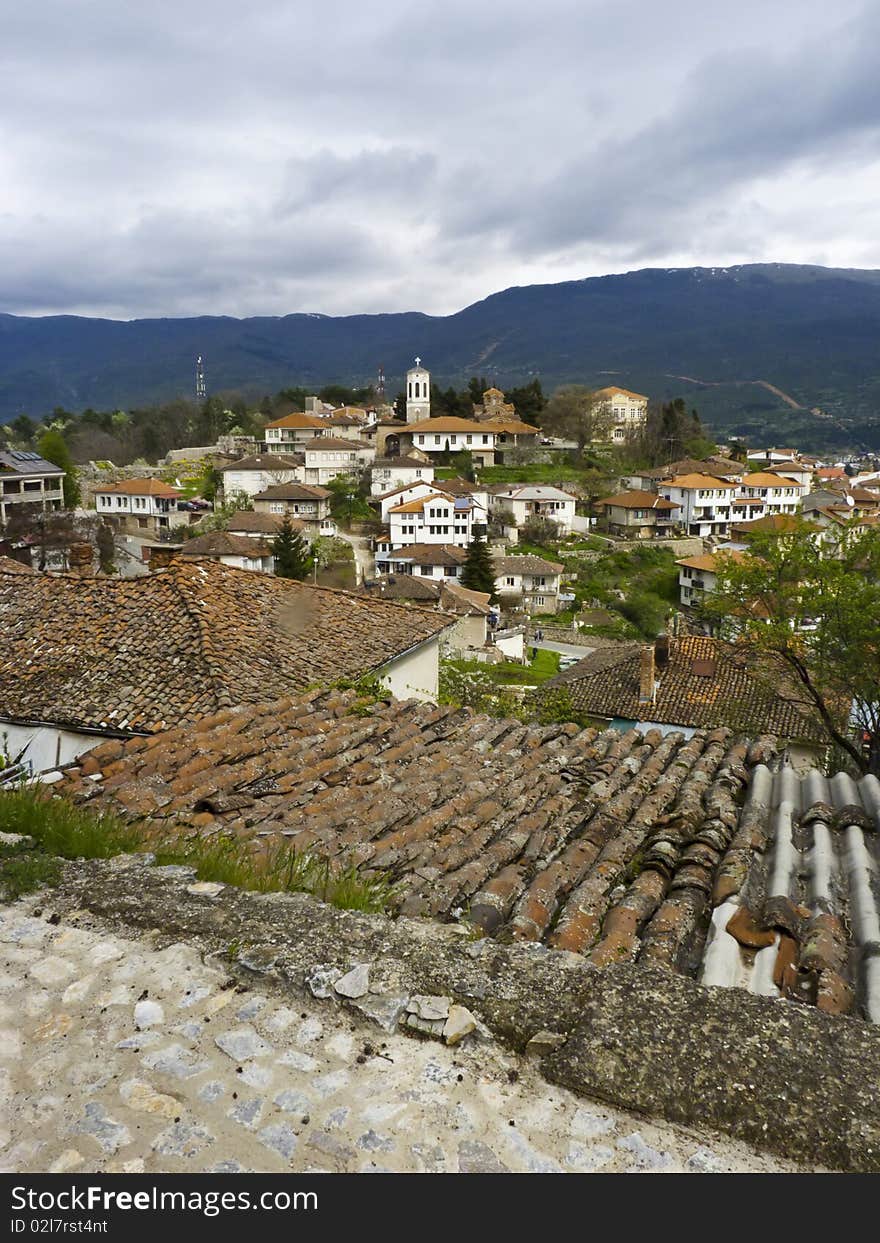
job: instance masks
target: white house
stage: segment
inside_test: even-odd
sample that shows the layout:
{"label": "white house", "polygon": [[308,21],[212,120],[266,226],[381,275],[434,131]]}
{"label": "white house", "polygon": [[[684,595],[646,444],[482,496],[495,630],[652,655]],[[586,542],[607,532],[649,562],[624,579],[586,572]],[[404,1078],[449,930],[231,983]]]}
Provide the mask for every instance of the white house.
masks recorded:
{"label": "white house", "polygon": [[376,572],[380,575],[398,575],[409,574],[435,580],[458,580],[467,555],[465,549],[451,544],[418,544],[390,550],[376,551]]}
{"label": "white house", "polygon": [[725,548],[718,553],[697,555],[676,560],[676,564],[679,568],[679,582],[681,603],[685,607],[691,607],[699,604],[706,594],[715,590],[719,569],[719,557],[725,556],[735,560],[742,560],[743,555],[741,551]]}
{"label": "white house", "polygon": [[157,478],[125,480],[117,483],[97,486],[94,491],[95,508],[100,516],[132,531],[151,531],[156,533],[170,528],[172,521],[177,521],[177,503],[182,493]]}
{"label": "white house", "polygon": [[343,474],[356,474],[371,463],[375,455],[375,449],[369,443],[328,436],[322,436],[306,442],[299,447],[305,459],[305,483],[313,485],[323,485]]}
{"label": "white house", "polygon": [[371,494],[375,496],[383,495],[400,486],[420,482],[431,483],[434,478],[434,465],[429,462],[425,456],[412,456],[400,458],[375,458],[371,466]]}
{"label": "white house", "polygon": [[337,528],[330,515],[330,492],[323,488],[296,483],[291,483],[272,486],[254,497],[255,513],[291,517],[318,529],[320,534],[335,534]]}
{"label": "white house", "polygon": [[180,554],[183,559],[195,561],[210,560],[235,568],[270,574],[274,572],[274,558],[271,547],[265,540],[243,535],[235,535],[228,531],[214,531],[185,542]]}
{"label": "white house", "polygon": [[494,557],[496,592],[502,603],[510,607],[517,607],[529,612],[553,613],[559,611],[559,598],[561,578],[564,566],[533,555],[515,555]]}
{"label": "white house", "polygon": [[382,522],[387,522],[389,510],[413,500],[433,494],[439,490],[433,483],[423,482],[415,482],[410,484],[402,485],[393,489],[387,493],[377,497],[374,503],[378,502]]}
{"label": "white house", "polygon": [[449,544],[466,548],[478,533],[485,536],[487,527],[487,512],[476,505],[470,497],[453,497],[436,491],[388,509],[389,537],[392,548],[421,543]]}
{"label": "white house", "polygon": [[273,485],[297,481],[305,482],[304,457],[277,453],[254,455],[229,464],[221,468],[224,498],[228,500],[238,495],[245,495],[251,498]]}
{"label": "white house", "polygon": [[611,418],[610,440],[614,443],[622,443],[637,433],[646,425],[647,417],[648,397],[614,386],[610,386],[597,390],[596,396]]}
{"label": "white house", "polygon": [[410,424],[401,430],[399,437],[401,445],[407,449],[414,448],[428,455],[435,455],[467,451],[472,454],[475,461],[483,465],[490,466],[494,464],[496,435],[491,424],[450,416],[442,416]]}
{"label": "white house", "polygon": [[285,454],[297,450],[302,445],[325,433],[328,427],[326,420],[314,414],[293,413],[267,424],[264,430],[267,452]]}
{"label": "white house", "polygon": [[791,478],[767,472],[759,472],[743,476],[740,485],[740,494],[745,497],[758,498],[764,502],[764,512],[762,516],[776,514],[795,514],[801,507],[803,497],[808,493],[808,483],[800,483]]}
{"label": "white house", "polygon": [[4,526],[20,506],[38,505],[42,512],[61,509],[63,502],[63,481],[65,472],[53,464],[42,459],[39,454],[30,451],[2,450],[0,454],[0,526]]}
{"label": "white house", "polygon": [[512,484],[489,494],[489,512],[512,511],[515,526],[519,527],[534,518],[547,519],[556,523],[560,529],[560,534],[569,535],[573,529],[576,503],[576,497],[554,486],[525,484]]}
{"label": "white house", "polygon": [[669,481],[663,481],[658,484],[658,493],[675,504],[680,512],[680,520],[688,534],[704,537],[726,535],[730,524],[732,502],[737,490],[736,485],[708,475],[693,474],[675,477]]}

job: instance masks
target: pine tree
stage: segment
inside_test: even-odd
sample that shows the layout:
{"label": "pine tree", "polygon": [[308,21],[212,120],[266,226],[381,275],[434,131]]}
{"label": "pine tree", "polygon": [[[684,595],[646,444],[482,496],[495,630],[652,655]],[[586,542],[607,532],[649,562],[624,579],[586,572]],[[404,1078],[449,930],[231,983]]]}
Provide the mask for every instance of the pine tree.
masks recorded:
{"label": "pine tree", "polygon": [[484,539],[479,535],[468,545],[467,556],[462,568],[460,579],[461,586],[471,590],[489,594],[493,603],[497,601],[495,586],[495,572],[490,551]]}
{"label": "pine tree", "polygon": [[272,549],[275,560],[275,574],[280,577],[302,580],[310,573],[312,560],[308,545],[302,533],[293,529],[289,518],[285,516],[278,534],[273,541]]}

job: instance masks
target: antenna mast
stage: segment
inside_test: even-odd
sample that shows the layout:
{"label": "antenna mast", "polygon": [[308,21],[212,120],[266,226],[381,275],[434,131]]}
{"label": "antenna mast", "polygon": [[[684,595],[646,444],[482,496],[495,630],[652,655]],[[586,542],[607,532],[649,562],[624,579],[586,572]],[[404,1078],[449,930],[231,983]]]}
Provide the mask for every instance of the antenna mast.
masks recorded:
{"label": "antenna mast", "polygon": [[378,402],[383,403],[385,399],[385,381],[384,364],[380,363],[378,369],[376,391]]}

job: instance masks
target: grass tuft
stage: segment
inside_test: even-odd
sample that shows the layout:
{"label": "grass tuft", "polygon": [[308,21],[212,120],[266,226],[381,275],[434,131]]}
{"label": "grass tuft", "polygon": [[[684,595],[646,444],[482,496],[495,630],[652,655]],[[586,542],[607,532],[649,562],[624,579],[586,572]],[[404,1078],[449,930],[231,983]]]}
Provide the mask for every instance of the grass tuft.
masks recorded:
{"label": "grass tuft", "polygon": [[179,839],[166,834],[157,839],[147,826],[133,825],[110,813],[95,814],[90,808],[77,806],[64,799],[48,796],[44,787],[32,786],[0,793],[0,831],[30,836],[37,846],[26,854],[10,847],[0,854],[0,885],[13,895],[41,884],[57,883],[60,873],[58,858],[104,859],[123,853],[153,850],[160,864],[181,864],[195,868],[199,878],[257,892],[304,892],[338,907],[372,913],[385,913],[397,895],[397,888],[384,874],[362,874],[354,865],[339,870],[328,860],[296,851],[285,842],[257,852],[252,843],[233,837]]}

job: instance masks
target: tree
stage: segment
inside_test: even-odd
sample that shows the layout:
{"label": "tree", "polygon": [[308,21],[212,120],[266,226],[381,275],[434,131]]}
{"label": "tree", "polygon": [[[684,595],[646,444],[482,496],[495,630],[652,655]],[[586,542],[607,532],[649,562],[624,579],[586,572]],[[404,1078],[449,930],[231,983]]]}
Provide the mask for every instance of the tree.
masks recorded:
{"label": "tree", "polygon": [[520,529],[520,536],[523,542],[547,547],[551,547],[559,542],[560,534],[560,527],[557,522],[539,515],[532,515],[522,525]]}
{"label": "tree", "polygon": [[567,385],[557,389],[547,404],[542,420],[543,429],[564,438],[575,440],[580,452],[591,442],[607,440],[611,431],[612,417],[607,402],[603,400],[592,390],[580,385]]}
{"label": "tree", "polygon": [[478,536],[468,546],[466,559],[462,567],[460,582],[463,587],[490,595],[491,602],[497,602],[497,595],[495,587],[495,571],[488,545],[482,537]]}
{"label": "tree", "polygon": [[695,409],[688,411],[684,399],[679,397],[670,402],[661,404],[651,403],[648,408],[646,423],[633,445],[633,451],[639,462],[651,466],[665,465],[685,457],[701,460],[717,451],[717,447],[706,435],[698,413]]}
{"label": "tree", "polygon": [[24,414],[19,416],[9,424],[15,435],[22,443],[29,444],[31,443],[38,427],[31,418]]}
{"label": "tree", "polygon": [[112,528],[106,523],[101,523],[96,534],[96,541],[99,557],[99,570],[106,575],[117,573],[115,557],[115,542]]}
{"label": "tree", "polygon": [[63,490],[64,507],[68,509],[74,509],[80,504],[81,496],[77,472],[64,437],[59,430],[49,430],[40,437],[37,448],[41,457],[64,471]]}
{"label": "tree", "polygon": [[517,417],[532,425],[540,425],[541,420],[548,403],[543,391],[540,380],[537,377],[524,386],[505,391],[505,400],[514,405]]}
{"label": "tree", "polygon": [[280,529],[272,544],[272,550],[275,560],[275,574],[281,577],[302,580],[310,573],[312,561],[307,542],[301,532],[294,530],[289,518],[285,516]]}
{"label": "tree", "polygon": [[750,538],[748,551],[739,558],[720,557],[716,590],[706,596],[701,612],[722,634],[745,647],[745,651],[774,660],[792,675],[824,728],[830,742],[840,749],[859,772],[880,773],[880,642],[877,619],[880,615],[880,530],[850,528],[837,538],[818,533],[814,526],[799,519],[783,537],[756,533]]}

